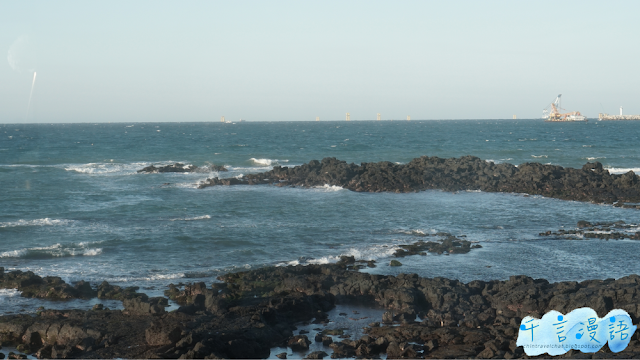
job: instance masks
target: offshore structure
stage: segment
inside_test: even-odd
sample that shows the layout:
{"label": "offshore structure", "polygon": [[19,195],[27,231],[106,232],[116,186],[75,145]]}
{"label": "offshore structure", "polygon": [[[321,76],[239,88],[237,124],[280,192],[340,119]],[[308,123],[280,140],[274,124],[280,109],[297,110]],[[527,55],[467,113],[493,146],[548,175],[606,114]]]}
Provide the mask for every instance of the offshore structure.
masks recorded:
{"label": "offshore structure", "polygon": [[564,122],[587,121],[587,118],[577,111],[562,113],[560,111],[567,111],[561,108],[560,103],[562,94],[559,94],[556,99],[543,110],[543,114],[542,118],[547,122]]}
{"label": "offshore structure", "polygon": [[604,113],[599,113],[599,117],[598,119],[599,121],[608,120],[640,120],[640,115],[623,115],[623,108],[621,105],[619,115],[611,115]]}
{"label": "offshore structure", "polygon": [[350,121],[350,113],[346,113],[346,121]]}

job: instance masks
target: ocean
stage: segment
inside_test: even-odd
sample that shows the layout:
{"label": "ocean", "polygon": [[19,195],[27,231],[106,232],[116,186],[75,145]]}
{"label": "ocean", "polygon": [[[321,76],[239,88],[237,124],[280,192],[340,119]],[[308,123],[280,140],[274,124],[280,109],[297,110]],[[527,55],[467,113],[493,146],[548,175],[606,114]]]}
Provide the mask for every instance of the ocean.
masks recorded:
{"label": "ocean", "polygon": [[[613,174],[640,170],[639,122],[546,123],[540,120],[452,120],[448,121],[413,121],[168,123],[0,124],[0,265],[7,270],[30,270],[41,276],[59,276],[68,282],[83,280],[135,287],[150,295],[160,295],[169,283],[214,282],[220,274],[272,265],[305,264],[334,262],[343,254],[377,261],[377,268],[362,270],[381,274],[414,273],[429,277],[444,277],[463,281],[503,279],[520,274],[557,281],[616,278],[640,272],[640,267],[632,254],[640,251],[640,242],[629,240],[572,239],[538,236],[543,231],[575,228],[578,220],[640,222],[638,210],[508,193],[422,191],[418,193],[356,193],[336,187],[296,188],[269,185],[196,188],[198,182],[212,176],[231,177],[270,170],[275,165],[291,167],[328,156],[355,163],[381,161],[404,163],[422,155],[446,157],[473,155],[488,161],[513,163],[537,162],[579,168],[587,162],[599,161]],[[412,243],[437,232],[447,232],[482,245],[468,254],[413,256],[400,259],[404,266],[387,266],[398,245]],[[20,298],[15,290],[0,290],[0,313],[34,312],[41,305],[51,308],[88,307],[97,301],[50,302]],[[150,165],[165,165],[177,162],[202,166],[209,164],[224,165],[229,172],[214,172],[142,174],[136,171]]]}

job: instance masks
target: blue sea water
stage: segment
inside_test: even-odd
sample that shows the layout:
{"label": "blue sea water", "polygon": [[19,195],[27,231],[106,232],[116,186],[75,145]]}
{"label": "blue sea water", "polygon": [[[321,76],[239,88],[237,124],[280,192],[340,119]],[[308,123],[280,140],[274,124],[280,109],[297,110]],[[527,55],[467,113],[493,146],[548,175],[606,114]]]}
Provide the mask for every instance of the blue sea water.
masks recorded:
{"label": "blue sea water", "polygon": [[[640,222],[639,210],[514,194],[429,191],[407,194],[383,193],[358,193],[327,186],[310,189],[279,187],[265,185],[195,189],[198,182],[212,176],[227,177],[270,170],[274,165],[293,166],[329,156],[355,163],[387,160],[401,164],[423,155],[445,157],[473,155],[489,161],[514,163],[538,162],[578,168],[588,161],[598,161],[615,174],[640,169],[639,122],[545,123],[540,120],[467,120],[463,121],[327,122],[156,123],[74,124],[0,124],[0,266],[60,277],[70,282],[81,280],[139,287],[151,295],[160,294],[169,283],[200,281],[211,283],[221,273],[270,265],[321,263],[336,261],[340,254],[378,260],[378,267],[366,271],[384,274],[407,272],[459,279],[463,281],[501,279],[520,273],[553,281],[616,278],[640,272],[634,254],[640,250],[640,241],[576,240],[538,236],[541,231],[574,228],[578,220]],[[387,265],[396,246],[422,239],[421,235],[447,231],[483,245],[467,254],[415,256],[402,259],[404,266],[395,269]],[[140,174],[136,171],[151,164],[162,165],[178,162],[202,166],[212,163],[226,166],[230,172]],[[15,301],[17,292],[0,290],[0,313],[30,310],[28,303]]]}

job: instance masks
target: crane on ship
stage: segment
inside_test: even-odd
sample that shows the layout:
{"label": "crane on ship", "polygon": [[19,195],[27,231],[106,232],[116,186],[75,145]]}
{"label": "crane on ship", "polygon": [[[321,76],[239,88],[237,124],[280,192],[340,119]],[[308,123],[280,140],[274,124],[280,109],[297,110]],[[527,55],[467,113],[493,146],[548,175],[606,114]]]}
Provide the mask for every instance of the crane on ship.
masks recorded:
{"label": "crane on ship", "polygon": [[561,98],[562,94],[559,94],[553,102],[548,105],[544,110],[543,108],[543,114],[542,118],[549,122],[556,122],[579,121],[587,121],[587,118],[578,111],[569,112],[565,113],[561,113],[561,111],[567,111],[561,107]]}

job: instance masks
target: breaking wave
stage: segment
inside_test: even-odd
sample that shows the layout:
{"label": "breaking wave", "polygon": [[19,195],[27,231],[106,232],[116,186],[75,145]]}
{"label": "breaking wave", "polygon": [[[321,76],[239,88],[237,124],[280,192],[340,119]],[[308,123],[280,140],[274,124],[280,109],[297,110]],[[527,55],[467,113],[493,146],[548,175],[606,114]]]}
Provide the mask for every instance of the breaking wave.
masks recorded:
{"label": "breaking wave", "polygon": [[269,166],[274,165],[276,165],[282,163],[287,163],[290,161],[288,160],[268,159],[260,159],[252,158],[249,160],[256,164]]}
{"label": "breaking wave", "polygon": [[16,221],[10,222],[0,222],[0,228],[16,227],[23,226],[52,226],[65,225],[72,224],[73,220],[60,219],[42,218],[44,219],[26,220],[21,219]]}
{"label": "breaking wave", "polygon": [[640,174],[640,168],[620,168],[611,167],[607,168],[604,168],[610,172],[608,173],[617,174],[622,174],[632,171],[636,174]]}
{"label": "breaking wave", "polygon": [[105,280],[109,282],[129,282],[144,281],[165,280],[178,279],[186,277],[185,273],[174,273],[172,274],[156,274],[148,276],[144,276],[134,277],[136,276],[128,277],[116,277],[106,278]]}
{"label": "breaking wave", "polygon": [[376,260],[391,257],[400,247],[395,244],[393,245],[376,245],[360,248],[351,248],[341,254],[334,256],[325,256],[318,258],[310,258],[302,257],[298,259],[290,261],[281,262],[275,265],[281,268],[281,266],[298,265],[321,264],[335,263],[340,260],[341,256],[352,256],[357,260]]}
{"label": "breaking wave", "polygon": [[200,220],[209,219],[212,217],[209,215],[204,215],[200,216],[187,218],[180,218],[170,219],[170,221],[193,221]]}
{"label": "breaking wave", "polygon": [[75,256],[95,256],[99,255],[103,252],[103,248],[89,247],[93,244],[100,243],[100,242],[83,242],[76,244],[68,244],[64,245],[57,243],[53,245],[42,247],[34,247],[5,251],[0,253],[0,258],[49,258]]}
{"label": "breaking wave", "polygon": [[98,163],[76,164],[65,165],[64,168],[67,171],[73,171],[78,173],[95,175],[116,174],[135,174],[139,170],[151,164],[146,162],[124,164],[107,162],[109,163]]}
{"label": "breaking wave", "polygon": [[318,189],[323,191],[326,192],[331,192],[340,191],[344,190],[344,188],[336,185],[332,185],[326,184],[322,186],[317,186],[313,188]]}
{"label": "breaking wave", "polygon": [[11,297],[18,296],[22,293],[16,289],[0,289],[0,299],[3,297]]}

